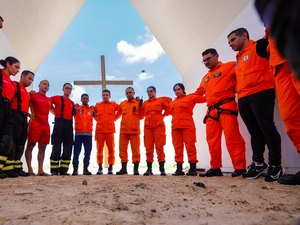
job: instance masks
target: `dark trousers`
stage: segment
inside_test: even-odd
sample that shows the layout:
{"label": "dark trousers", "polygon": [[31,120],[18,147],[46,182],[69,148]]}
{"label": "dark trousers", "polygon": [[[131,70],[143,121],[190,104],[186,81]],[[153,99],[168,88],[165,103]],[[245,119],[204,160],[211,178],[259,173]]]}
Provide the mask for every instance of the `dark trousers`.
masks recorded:
{"label": "dark trousers", "polygon": [[0,169],[1,171],[3,167],[12,148],[13,142],[13,124],[12,115],[10,107],[10,101],[4,98],[0,95]]}
{"label": "dark trousers", "polygon": [[[71,120],[67,120],[59,118],[54,120],[56,121],[55,122],[52,135],[51,136],[52,152],[50,158],[50,165],[51,173],[60,172],[67,172],[68,170],[71,158],[73,141],[73,121]],[[61,154],[62,147],[63,145],[63,150]]]}
{"label": "dark trousers", "polygon": [[240,114],[251,136],[251,144],[253,152],[253,156],[252,157],[253,161],[260,163],[264,163],[264,157],[265,145],[267,145],[269,152],[269,165],[281,165],[281,138],[278,132],[274,123],[274,116],[275,94],[275,89],[268,89],[242,98],[238,100],[238,106]]}
{"label": "dark trousers", "polygon": [[83,159],[84,165],[84,169],[87,169],[89,165],[91,151],[92,149],[92,136],[84,135],[75,135],[74,149],[73,156],[73,160],[72,162],[74,167],[78,167],[79,161],[78,159],[81,152],[81,149],[83,143],[84,149],[84,161]]}
{"label": "dark trousers", "polygon": [[3,169],[4,170],[8,172],[14,170],[22,170],[22,164],[24,164],[20,161],[22,156],[24,152],[25,143],[27,138],[27,131],[28,127],[27,118],[27,113],[24,113],[20,111],[14,110],[12,110],[13,135],[13,145],[10,152],[9,152],[7,160],[5,165]]}

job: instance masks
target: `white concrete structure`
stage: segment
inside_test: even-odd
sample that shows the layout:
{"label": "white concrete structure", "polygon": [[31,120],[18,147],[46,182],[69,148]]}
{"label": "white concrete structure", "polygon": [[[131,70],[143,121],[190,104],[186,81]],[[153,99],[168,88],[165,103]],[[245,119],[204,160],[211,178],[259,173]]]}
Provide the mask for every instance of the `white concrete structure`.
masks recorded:
{"label": "white concrete structure", "polygon": [[[248,29],[251,38],[255,40],[262,37],[264,33],[264,28],[258,18],[251,0],[214,0],[210,1],[200,0],[137,0],[130,0],[148,27],[155,36],[177,68],[181,75],[188,92],[193,92],[198,86],[202,77],[207,71],[202,62],[201,52],[210,47],[216,48],[222,61],[226,61],[235,60],[235,53],[230,48],[227,43],[227,34],[231,31],[240,27],[244,27]],[[281,119],[276,108],[275,115],[276,125],[282,137],[282,144],[283,166],[290,172],[298,171],[300,167],[300,155],[296,153],[295,149],[286,135]],[[202,122],[206,109],[204,105],[196,107],[194,114],[197,130],[198,167],[202,167],[209,168],[209,160],[208,147],[205,138],[205,126]],[[250,138],[246,128],[239,117],[240,124],[240,128],[247,144],[247,163],[251,163],[251,156],[252,152],[250,144]],[[223,170],[232,171],[232,166],[223,138]]]}
{"label": "white concrete structure", "polygon": [[4,58],[9,55],[11,55],[19,59],[21,62],[22,69],[28,69],[35,72],[70,24],[74,17],[83,5],[86,0],[44,0],[40,1],[36,0],[0,0],[0,13],[4,20],[4,24],[3,29],[0,30],[0,59]]}
{"label": "white concrete structure", "polygon": [[[220,59],[224,61],[235,60],[235,54],[227,45],[227,34],[232,30],[239,27],[244,27],[249,30],[251,38],[256,39],[262,37],[264,29],[257,16],[251,0],[213,0],[209,1],[201,0],[130,0],[147,25],[154,34],[180,73],[187,88],[188,93],[194,91],[207,70],[202,64],[201,52],[207,48],[212,47],[216,48],[220,55]],[[28,69],[35,72],[69,25],[76,14],[84,4],[85,0],[0,0],[1,15],[4,19],[4,28],[0,30],[0,59],[10,55],[17,57],[22,63],[22,69]],[[300,169],[300,157],[295,151],[290,141],[286,135],[280,118],[276,109],[275,115],[277,127],[281,133],[282,141],[283,164],[291,173]],[[202,105],[196,107],[194,117],[196,119],[198,140],[197,145],[198,151],[199,167],[209,168],[209,156],[205,136],[205,125],[201,123],[207,107]],[[251,162],[251,151],[249,135],[242,121],[240,119],[240,127],[247,143],[247,162]],[[232,171],[232,166],[223,139],[223,162],[224,170]]]}

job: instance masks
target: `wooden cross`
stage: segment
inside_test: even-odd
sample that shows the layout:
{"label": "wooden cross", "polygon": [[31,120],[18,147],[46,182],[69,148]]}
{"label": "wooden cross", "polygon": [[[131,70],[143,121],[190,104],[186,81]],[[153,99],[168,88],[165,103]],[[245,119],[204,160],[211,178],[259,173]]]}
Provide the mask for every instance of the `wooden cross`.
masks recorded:
{"label": "wooden cross", "polygon": [[106,90],[106,85],[133,85],[133,81],[125,80],[106,80],[105,65],[105,60],[104,55],[101,55],[101,78],[103,79],[96,81],[74,81],[74,85],[101,85],[102,87],[102,92],[105,88]]}
{"label": "wooden cross", "polygon": [[[102,87],[102,92],[105,88],[106,90],[106,85],[133,85],[133,81],[125,80],[106,80],[105,65],[105,59],[104,55],[101,55],[101,80],[91,81],[74,81],[74,85],[101,85]],[[104,147],[104,167],[107,168],[108,168],[108,152],[106,144]]]}

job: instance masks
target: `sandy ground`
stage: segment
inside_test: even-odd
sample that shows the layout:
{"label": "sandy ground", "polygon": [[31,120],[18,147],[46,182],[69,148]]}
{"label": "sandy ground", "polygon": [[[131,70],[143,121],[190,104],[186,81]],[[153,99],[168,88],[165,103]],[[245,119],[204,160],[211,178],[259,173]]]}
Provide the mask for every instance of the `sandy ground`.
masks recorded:
{"label": "sandy ground", "polygon": [[[267,183],[261,178],[251,181],[240,178],[233,178],[228,174],[220,178],[180,177],[173,177],[168,174],[167,178],[157,175],[149,177],[128,175],[124,176],[108,175],[76,176],[62,177],[58,176],[46,177],[31,177],[0,180],[1,205],[0,210],[0,224],[115,224],[195,224],[199,225],[212,224],[274,224],[278,225],[291,224],[300,224],[300,186],[287,186],[276,183]],[[201,182],[205,184],[206,188],[199,187],[193,182]]]}

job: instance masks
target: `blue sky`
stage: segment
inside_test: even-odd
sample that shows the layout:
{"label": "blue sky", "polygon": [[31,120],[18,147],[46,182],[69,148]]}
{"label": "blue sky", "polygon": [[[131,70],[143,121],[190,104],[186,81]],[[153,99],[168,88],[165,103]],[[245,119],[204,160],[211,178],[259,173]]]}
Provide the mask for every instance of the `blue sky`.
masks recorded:
{"label": "blue sky", "polygon": [[[133,80],[137,96],[142,96],[147,100],[146,89],[150,84],[156,86],[158,96],[174,96],[172,89],[174,83],[182,81],[176,69],[134,8],[131,4],[129,0],[87,0],[66,31],[38,70],[34,89],[37,89],[38,82],[42,79],[48,79],[50,82],[50,89],[47,96],[62,95],[62,85],[66,82],[73,83],[74,80],[100,80],[100,55],[105,55],[106,63],[106,71],[107,79],[128,80]],[[90,104],[92,105],[101,100],[101,86],[75,86],[71,97],[76,103],[80,103],[80,95],[85,92],[90,95]],[[125,98],[124,92],[125,86],[106,86],[112,93],[112,100],[119,102]],[[145,69],[145,73],[140,72]]]}

